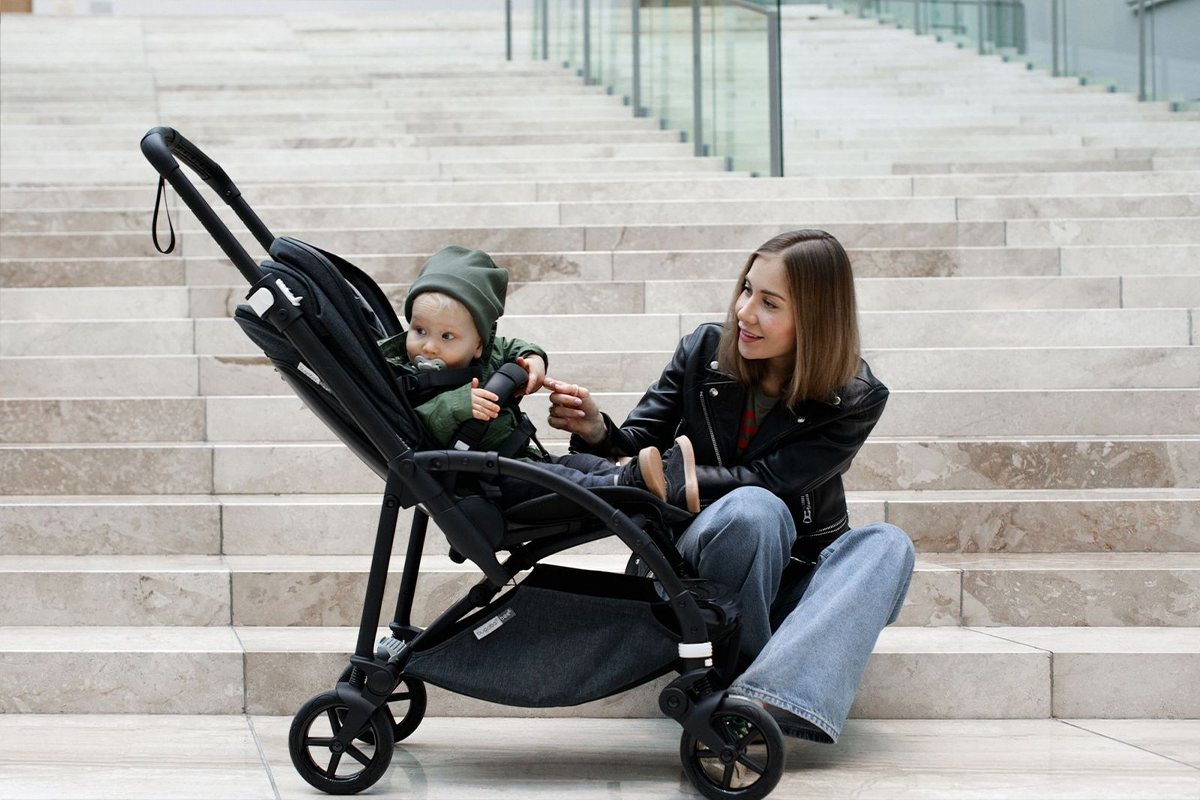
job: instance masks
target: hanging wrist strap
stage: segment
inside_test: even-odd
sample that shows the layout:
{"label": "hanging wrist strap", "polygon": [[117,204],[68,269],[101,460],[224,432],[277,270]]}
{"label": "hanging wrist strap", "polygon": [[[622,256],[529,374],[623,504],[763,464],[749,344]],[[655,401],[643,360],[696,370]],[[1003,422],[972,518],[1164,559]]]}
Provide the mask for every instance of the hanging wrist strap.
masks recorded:
{"label": "hanging wrist strap", "polygon": [[[175,246],[176,240],[169,212],[169,207],[163,202],[165,197],[165,177],[160,176],[156,198],[152,223],[152,240],[157,251],[163,254],[168,254],[172,252]],[[170,239],[165,250],[160,246],[157,231],[160,203],[166,214],[169,227]]]}

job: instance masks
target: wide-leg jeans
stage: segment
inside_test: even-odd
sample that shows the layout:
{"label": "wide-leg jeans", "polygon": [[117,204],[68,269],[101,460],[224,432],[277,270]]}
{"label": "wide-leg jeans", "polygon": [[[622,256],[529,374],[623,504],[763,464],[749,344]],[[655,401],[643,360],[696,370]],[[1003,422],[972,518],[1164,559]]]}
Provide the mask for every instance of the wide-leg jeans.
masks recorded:
{"label": "wide-leg jeans", "polygon": [[757,487],[742,487],[714,502],[700,513],[677,543],[681,554],[705,577],[737,590],[740,601],[742,626],[741,653],[753,661],[729,688],[730,693],[765,701],[787,735],[832,744],[839,736],[880,631],[898,618],[915,564],[911,539],[897,527],[882,522],[850,530],[825,548],[810,568],[790,558],[797,533],[789,509],[775,494]]}

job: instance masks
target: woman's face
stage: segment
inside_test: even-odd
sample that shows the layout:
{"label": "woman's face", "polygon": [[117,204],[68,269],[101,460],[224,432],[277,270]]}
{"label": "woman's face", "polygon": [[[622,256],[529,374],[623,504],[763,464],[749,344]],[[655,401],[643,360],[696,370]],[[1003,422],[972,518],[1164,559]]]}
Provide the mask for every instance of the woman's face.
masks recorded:
{"label": "woman's face", "polygon": [[795,362],[795,326],[793,316],[792,301],[789,295],[784,263],[778,253],[758,254],[748,273],[735,306],[739,331],[738,348],[742,357],[749,360],[772,359],[782,368],[790,372]]}

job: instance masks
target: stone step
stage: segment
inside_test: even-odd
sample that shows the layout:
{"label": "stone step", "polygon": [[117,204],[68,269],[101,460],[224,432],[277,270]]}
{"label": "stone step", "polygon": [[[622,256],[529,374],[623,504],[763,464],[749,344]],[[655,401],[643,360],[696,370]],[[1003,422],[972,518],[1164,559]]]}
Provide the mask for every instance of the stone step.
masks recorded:
{"label": "stone step", "polygon": [[[1190,309],[1099,309],[927,311],[869,311],[858,314],[864,348],[981,347],[1180,346],[1190,344]],[[229,318],[201,318],[197,319],[0,321],[0,356],[91,355],[262,355],[260,351]],[[705,322],[722,322],[724,313],[640,314],[550,314],[502,317],[499,334],[535,342],[557,342],[559,350],[577,350],[589,347],[588,330],[610,330],[609,347],[621,350],[673,350],[680,338]]]}
{"label": "stone step", "polygon": [[[937,718],[1164,717],[1200,715],[1193,687],[1200,678],[1200,630],[1185,628],[910,628],[886,628],[879,638],[851,713],[857,717],[933,719]],[[10,713],[245,713],[290,715],[312,695],[333,685],[357,637],[356,628],[184,628],[122,627],[96,628],[83,637],[67,627],[0,628],[0,650],[8,667],[1,676],[3,709]],[[579,707],[531,712],[539,715],[658,718],[657,694],[666,678],[623,695]],[[430,716],[498,716],[522,712],[430,688]],[[44,682],[45,674],[85,674],[87,681]],[[1145,687],[1145,674],[1157,676],[1152,689]]]}
{"label": "stone step", "polygon": [[[410,163],[439,162],[444,164],[504,160],[563,160],[574,159],[690,157],[694,147],[677,139],[673,142],[644,142],[587,144],[572,142],[561,144],[513,144],[478,146],[446,146],[442,147],[390,146],[276,148],[253,149],[246,147],[205,146],[205,152],[235,175],[247,165],[275,166],[277,170],[288,170],[294,165],[344,166],[354,168],[369,165],[391,166]],[[44,167],[52,171],[67,163],[77,163],[81,169],[120,167],[129,173],[140,168],[146,161],[141,154],[126,147],[113,151],[94,150],[85,158],[74,157],[70,148],[58,150],[45,147],[37,153],[22,153],[18,159],[22,167]]]}
{"label": "stone step", "polygon": [[[275,229],[288,230],[321,227],[384,228],[402,221],[406,227],[433,226],[509,226],[592,225],[716,222],[782,222],[820,215],[828,221],[955,221],[956,200],[948,198],[769,200],[687,201],[651,201],[635,203],[513,202],[496,203],[372,205],[282,207],[260,206],[254,210]],[[145,206],[118,210],[57,209],[45,211],[6,211],[0,216],[5,232],[146,231]],[[1183,194],[1141,203],[1148,217],[1151,211],[1172,212],[1172,216],[1190,216],[1190,199]],[[197,230],[200,226],[189,213],[180,211],[178,223],[183,230]],[[987,213],[988,205],[982,204],[966,211],[976,219],[999,218]],[[229,227],[239,226],[236,215],[226,208],[219,213]],[[1130,208],[1138,207],[1135,197],[1127,201]]]}
{"label": "stone step", "polygon": [[[382,489],[382,481],[340,443],[194,443],[142,444],[0,444],[0,495],[77,495],[282,494],[375,493]],[[1133,489],[1138,488],[1200,488],[1200,440],[1194,436],[985,438],[894,438],[877,435],[865,443],[843,481],[848,491]],[[548,442],[551,453],[565,453],[565,442]]]}
{"label": "stone step", "polygon": [[[811,151],[849,151],[887,152],[905,150],[925,150],[940,149],[969,153],[980,150],[1034,149],[1067,148],[1075,149],[1096,148],[1133,149],[1152,147],[1194,147],[1197,130],[1184,124],[1155,131],[1151,126],[1140,132],[1117,132],[1100,135],[1086,135],[1082,132],[1056,131],[1032,126],[1028,129],[1016,126],[1005,129],[990,131],[983,125],[983,132],[966,133],[951,126],[877,132],[869,129],[853,132],[827,128],[789,131],[786,146],[800,152]],[[117,150],[126,145],[126,140],[120,140],[115,146],[102,148]]]}
{"label": "stone step", "polygon": [[[930,348],[865,350],[864,357],[894,390],[1048,389],[1191,388],[1200,385],[1200,347],[1016,348]],[[291,393],[265,356],[240,355],[172,356],[34,356],[0,357],[0,396],[21,398],[287,395]],[[658,378],[672,350],[630,352],[562,351],[553,352],[554,375],[597,391],[634,391],[648,386]]]}
{"label": "stone step", "polygon": [[[1119,436],[1186,435],[1200,431],[1200,389],[1137,389],[1101,390],[1029,390],[891,391],[887,412],[872,432],[877,436],[957,436],[978,437],[1115,435]],[[0,439],[3,444],[69,444],[123,442],[299,442],[332,441],[335,435],[293,395],[156,398],[152,397],[0,399],[0,419],[5,423]],[[592,393],[598,404],[616,419],[624,419],[642,397],[642,388],[635,391]],[[524,399],[522,409],[539,424],[548,417],[549,393],[542,392]],[[566,439],[566,433],[541,425],[543,441]]]}
{"label": "stone step", "polygon": [[[249,495],[115,495],[9,496],[0,501],[0,517],[5,535],[0,541],[0,555],[154,555],[364,555],[372,552],[380,504],[381,484],[375,494]],[[908,532],[919,554],[1094,553],[1200,552],[1200,493],[1193,489],[1088,489],[1072,490],[898,491],[849,492],[848,499],[852,527],[884,520]],[[624,553],[624,546],[612,538],[578,547],[577,553]],[[403,553],[413,512],[402,509],[397,531],[396,553]],[[435,522],[423,552],[444,555],[448,547]]]}
{"label": "stone step", "polygon": [[[856,275],[863,278],[879,277],[1113,275],[1193,275],[1200,272],[1200,245],[1106,245],[1026,248],[1005,247],[848,248]],[[556,252],[513,253],[491,250],[495,260],[517,281],[593,280],[641,281],[646,279],[699,280],[729,280],[746,257],[747,250],[703,250]],[[224,256],[188,258],[153,256],[142,258],[56,258],[0,259],[0,287],[30,288],[46,286],[95,286],[230,285],[241,278]],[[406,283],[412,280],[430,253],[383,255],[343,253],[381,283]]]}
{"label": "stone step", "polygon": [[[241,626],[351,626],[359,621],[370,561],[369,556],[195,556],[58,556],[0,556],[0,573],[6,578],[6,602],[0,606],[0,626],[75,625],[217,626],[231,624]],[[924,556],[918,561],[898,626],[1111,626],[1194,627],[1200,620],[1200,554],[1155,553],[1147,554],[1096,554],[960,555]],[[454,597],[465,595],[482,576],[472,564],[456,564],[444,555],[424,555],[412,622],[422,627],[433,621]],[[548,563],[609,572],[622,572],[629,553],[591,555],[569,552],[547,559]],[[385,596],[396,597],[405,560],[398,557],[392,559]]]}
{"label": "stone step", "polygon": [[1023,173],[1059,173],[1128,171],[1139,172],[1161,168],[1165,170],[1168,166],[1156,167],[1157,157],[1134,153],[1120,158],[1064,163],[1053,159],[1043,160],[981,161],[917,161],[895,162],[885,165],[890,173],[911,175],[970,174]]}
{"label": "stone step", "polygon": [[[831,222],[987,220],[996,219],[1138,217],[1182,218],[1200,216],[1200,194],[1181,194],[1038,197],[938,197],[874,199],[749,200],[745,199],[618,202],[521,202],[445,204],[379,204],[282,206],[258,205],[256,211],[278,229],[312,228],[317,225],[351,228],[386,227],[402,219],[408,228],[424,224],[445,226],[632,225],[663,223],[688,224],[707,221],[718,223],[786,221],[817,216]],[[96,210],[64,209],[5,211],[0,218],[7,232],[145,231],[145,206],[123,209]],[[189,212],[179,211],[181,228],[196,229]],[[239,225],[235,215],[224,208],[219,214],[231,228]]]}
{"label": "stone step", "polygon": [[[450,241],[492,252],[737,249],[747,253],[780,232],[778,225],[705,225],[664,225],[446,228],[312,229],[290,231],[286,234],[339,253],[430,253]],[[814,220],[809,224],[827,230],[848,247],[925,247],[1018,245],[1018,241],[1005,241],[1005,227],[1023,226],[1023,237],[1037,240],[1036,246],[1108,243],[1087,239],[1106,238],[1102,226],[1132,228],[1112,220],[1019,221],[1015,222],[827,223]],[[155,252],[148,230],[140,232],[0,234],[6,257],[15,259],[56,257],[79,258],[154,256]],[[186,258],[221,256],[219,247],[203,230],[177,229],[180,254]],[[1193,240],[1194,219],[1146,220],[1148,232],[1115,244],[1137,244],[1149,239],[1152,230]],[[1060,244],[1045,233],[1047,224],[1070,228]],[[233,231],[251,252],[258,252],[258,247],[243,230]],[[1196,244],[1200,242],[1144,242]]]}
{"label": "stone step", "polygon": [[[1116,148],[1089,147],[980,149],[931,147],[924,149],[899,148],[814,150],[805,147],[803,143],[785,145],[784,159],[790,171],[793,167],[803,170],[806,164],[863,162],[867,164],[888,164],[906,168],[916,165],[956,164],[957,171],[963,171],[964,165],[970,165],[970,171],[981,172],[1002,171],[993,167],[982,169],[985,164],[1051,164],[1055,173],[1075,164],[1099,164],[1102,169],[1104,163],[1138,162],[1155,157],[1194,157],[1194,147],[1138,147]],[[937,167],[936,172],[949,171]]]}
{"label": "stone step", "polygon": [[[765,181],[721,173],[703,173],[684,178],[654,179],[535,180],[432,182],[384,182],[260,183],[238,180],[239,187],[258,211],[274,206],[311,205],[316,198],[326,205],[487,202],[622,202],[668,200],[796,199],[858,197],[1064,195],[1087,194],[1103,195],[1197,193],[1200,189],[1200,175],[1193,171],[1167,172],[1122,171],[1101,174],[1085,172],[973,175],[837,177],[793,177]],[[136,209],[145,206],[145,185],[115,186],[5,187],[0,192],[5,211],[58,208],[101,209]]]}
{"label": "stone step", "polygon": [[[511,178],[520,175],[587,177],[609,174],[614,176],[662,173],[689,173],[726,170],[725,159],[681,156],[674,158],[611,158],[540,160],[494,160],[439,162],[417,162],[394,164],[328,165],[289,164],[288,171],[301,180],[312,181],[366,180],[376,178],[389,180],[432,179],[477,179],[490,177]],[[4,182],[11,184],[45,184],[114,183],[129,179],[130,170],[104,166],[90,167],[63,166],[47,167],[10,166],[5,169]],[[228,173],[251,180],[265,181],[278,176],[279,167],[250,164],[236,165],[223,164]],[[146,164],[147,176],[153,176],[153,170]]]}
{"label": "stone step", "polygon": [[[745,261],[746,251],[715,250],[643,251],[509,253],[490,251],[498,264],[508,270],[513,281],[599,280],[690,279],[728,279],[734,275],[730,265]],[[157,258],[60,258],[0,259],[0,287],[84,286],[229,285],[241,277],[225,257]],[[1060,248],[944,248],[884,248],[848,250],[859,277],[951,275],[1059,275]],[[1071,258],[1068,265],[1090,268],[1094,274],[1115,274],[1120,271],[1171,271],[1174,275],[1200,269],[1200,247],[1115,247],[1117,258],[1107,258],[1110,248],[1090,248],[1088,261]],[[414,279],[429,254],[346,255],[381,283],[406,283]]]}
{"label": "stone step", "polygon": [[[605,126],[593,125],[590,131],[549,131],[539,128],[537,132],[517,133],[492,132],[485,134],[420,133],[397,134],[392,132],[367,136],[361,132],[349,130],[340,134],[309,135],[237,136],[201,134],[207,152],[211,149],[215,159],[218,149],[232,152],[247,149],[270,151],[291,151],[294,158],[303,158],[309,151],[338,148],[357,153],[363,148],[461,148],[506,145],[529,146],[533,145],[552,146],[591,144],[596,145],[666,143],[681,142],[679,131],[659,129],[621,129],[614,125],[612,130],[603,130]],[[43,135],[11,136],[0,144],[0,152],[12,156],[39,151],[56,151],[69,152],[71,137],[55,137],[47,133]],[[115,137],[110,134],[92,137],[97,150],[127,152],[130,142],[137,140],[145,131]]]}
{"label": "stone step", "polygon": [[[873,431],[875,436],[994,436],[1187,435],[1200,431],[1200,389],[1119,389],[1115,390],[1009,391],[892,391],[887,412]],[[190,441],[203,413],[208,441],[323,441],[334,437],[296,398],[260,396],[192,399],[118,399],[0,400],[0,414],[12,421],[7,442]],[[643,395],[640,387],[636,392],[594,393],[593,398],[616,419],[624,419]],[[546,441],[566,438],[564,433],[544,425],[549,405],[548,392],[526,397],[521,408],[543,428],[540,437]]]}
{"label": "stone step", "polygon": [[[979,278],[861,278],[854,281],[859,311],[1106,308],[1155,306],[1200,307],[1200,274],[1164,276],[1063,276]],[[135,319],[140,316],[192,316],[205,318],[232,315],[236,307],[245,302],[246,289],[239,285],[200,287],[9,288],[0,315],[2,320]],[[723,311],[729,302],[730,280],[693,280],[509,282],[505,311],[512,315],[534,315],[545,309],[564,309],[576,313],[707,313]],[[408,284],[380,284],[395,307],[402,308]]]}
{"label": "stone step", "polygon": [[[351,137],[377,137],[420,134],[480,134],[477,122],[440,116],[427,118],[346,122],[326,117],[318,117],[305,122],[302,133],[276,135],[307,138],[332,136]],[[112,137],[124,142],[137,142],[146,131],[146,126],[138,121],[111,123],[81,123],[68,126],[4,123],[4,129],[16,134],[35,137],[42,134],[51,138],[68,140],[74,135],[85,137]],[[193,118],[186,128],[179,126],[188,137],[207,142],[211,139],[228,138],[244,140],[267,135],[262,124],[235,120],[221,121]],[[541,133],[562,132],[584,133],[599,128],[595,119],[561,117],[536,121],[536,129]],[[646,131],[661,130],[658,120],[646,117],[616,116],[602,121],[603,129],[617,131],[641,130]],[[528,134],[534,125],[534,120],[495,120],[488,123],[488,131],[496,133]]]}

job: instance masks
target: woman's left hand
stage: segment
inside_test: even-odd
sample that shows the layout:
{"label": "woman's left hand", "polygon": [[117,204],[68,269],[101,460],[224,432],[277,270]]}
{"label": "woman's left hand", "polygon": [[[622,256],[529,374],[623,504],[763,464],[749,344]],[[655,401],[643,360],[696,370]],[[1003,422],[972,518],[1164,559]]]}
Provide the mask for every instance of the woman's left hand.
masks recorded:
{"label": "woman's left hand", "polygon": [[528,380],[525,391],[526,396],[535,393],[543,386],[546,376],[546,365],[542,357],[535,354],[530,354],[525,357],[518,357],[515,362],[528,372]]}

